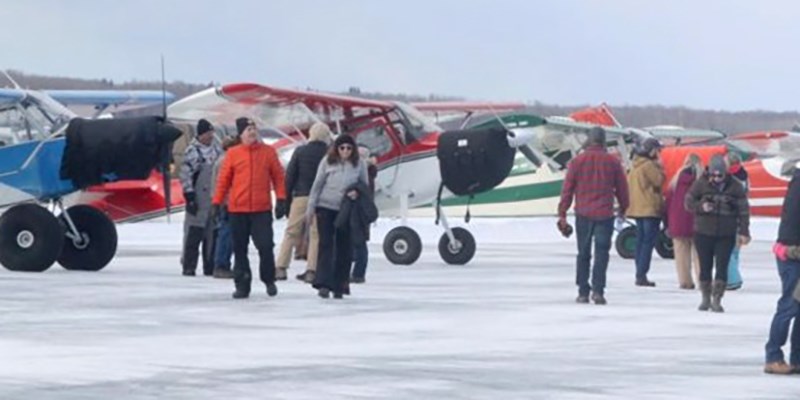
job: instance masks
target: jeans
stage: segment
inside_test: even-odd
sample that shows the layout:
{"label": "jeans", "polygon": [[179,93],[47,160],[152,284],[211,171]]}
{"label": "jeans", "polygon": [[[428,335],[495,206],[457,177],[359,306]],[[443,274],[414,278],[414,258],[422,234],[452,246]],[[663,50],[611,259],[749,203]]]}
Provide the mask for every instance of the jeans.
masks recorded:
{"label": "jeans", "polygon": [[772,320],[768,341],[766,345],[766,363],[784,361],[784,354],[781,348],[786,342],[789,335],[790,324],[792,328],[790,358],[789,363],[793,365],[800,365],[800,304],[793,297],[793,291],[800,277],[800,261],[783,261],[777,260],[778,271],[781,281],[782,292],[777,304],[775,314]]}
{"label": "jeans", "polygon": [[660,219],[652,217],[635,218],[637,228],[636,233],[636,246],[635,253],[636,275],[636,280],[639,281],[647,279],[647,273],[649,272],[652,257],[652,253],[659,233]]}
{"label": "jeans", "polygon": [[[579,289],[579,295],[587,297],[592,290],[598,294],[603,294],[606,283],[606,273],[609,261],[609,253],[611,246],[611,239],[614,228],[614,218],[602,220],[594,220],[576,215],[576,232],[578,252],[576,263],[576,284]],[[594,238],[594,265],[591,271],[591,285],[589,285],[590,267],[592,256],[592,242]]]}
{"label": "jeans", "polygon": [[355,278],[365,278],[366,271],[368,262],[369,251],[368,250],[367,242],[363,242],[354,246],[353,258],[354,265],[353,266],[352,276]]}

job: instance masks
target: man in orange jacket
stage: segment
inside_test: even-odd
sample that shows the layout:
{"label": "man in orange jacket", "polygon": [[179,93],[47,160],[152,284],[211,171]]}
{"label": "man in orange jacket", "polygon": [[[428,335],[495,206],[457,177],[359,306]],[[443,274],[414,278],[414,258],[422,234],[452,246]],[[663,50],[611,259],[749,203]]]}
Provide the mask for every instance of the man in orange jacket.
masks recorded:
{"label": "man in orange jacket", "polygon": [[272,208],[271,191],[276,193],[275,218],[279,219],[286,215],[286,198],[284,178],[284,172],[275,149],[260,140],[256,126],[252,120],[243,117],[236,120],[237,131],[240,138],[240,144],[229,149],[220,168],[217,186],[212,202],[216,210],[222,205],[226,196],[232,234],[234,255],[234,280],[236,289],[232,298],[241,299],[249,297],[252,277],[248,256],[248,244],[251,236],[258,251],[260,260],[259,267],[261,280],[265,283],[267,293],[270,297],[277,295],[273,249]]}

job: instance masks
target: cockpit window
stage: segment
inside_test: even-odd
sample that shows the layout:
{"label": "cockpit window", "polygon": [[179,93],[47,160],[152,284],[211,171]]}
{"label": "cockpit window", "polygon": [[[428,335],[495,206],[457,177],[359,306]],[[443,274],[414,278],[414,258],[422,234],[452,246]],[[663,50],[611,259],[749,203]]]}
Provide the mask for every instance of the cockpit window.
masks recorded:
{"label": "cockpit window", "polygon": [[406,103],[396,102],[395,104],[404,118],[405,126],[406,133],[405,135],[407,142],[416,141],[432,133],[441,132],[442,128],[437,125],[416,109]]}

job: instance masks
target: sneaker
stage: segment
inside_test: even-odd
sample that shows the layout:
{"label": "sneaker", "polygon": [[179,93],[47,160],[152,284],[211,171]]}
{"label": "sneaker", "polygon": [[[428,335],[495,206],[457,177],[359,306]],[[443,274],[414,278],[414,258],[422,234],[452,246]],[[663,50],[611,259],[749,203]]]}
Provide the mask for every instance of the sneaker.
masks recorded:
{"label": "sneaker", "polygon": [[576,303],[583,304],[588,304],[589,302],[589,296],[587,295],[579,295],[575,300]]}
{"label": "sneaker", "polygon": [[232,297],[235,299],[245,299],[249,297],[249,293],[244,291],[237,290],[233,292]]}
{"label": "sneaker", "polygon": [[185,276],[196,276],[196,272],[193,270],[183,270],[182,275]]}
{"label": "sneaker", "polygon": [[656,283],[648,280],[649,279],[646,278],[642,279],[637,279],[635,283],[636,286],[649,287],[655,287],[656,285]]}
{"label": "sneaker", "polygon": [[350,279],[350,283],[361,284],[365,283],[365,278],[363,277],[351,277]]}
{"label": "sneaker", "polygon": [[599,293],[593,293],[591,297],[591,300],[597,305],[605,305],[607,304],[607,300],[605,299],[603,294]]}
{"label": "sneaker", "polygon": [[278,290],[276,285],[274,284],[276,283],[269,283],[267,284],[266,285],[266,292],[268,296],[273,297],[277,295],[278,294]]}
{"label": "sneaker", "polygon": [[326,299],[330,297],[330,290],[326,288],[322,288],[318,289],[318,296],[322,298]]}
{"label": "sneaker", "polygon": [[233,278],[233,274],[231,270],[226,268],[220,267],[214,269],[213,277],[219,279],[231,279]]}
{"label": "sneaker", "polygon": [[284,281],[282,280],[287,280],[287,268],[281,267],[279,267],[275,269],[275,280]]}
{"label": "sneaker", "polygon": [[783,361],[776,362],[768,363],[764,366],[764,372],[768,374],[772,374],[787,375],[794,373],[794,368]]}

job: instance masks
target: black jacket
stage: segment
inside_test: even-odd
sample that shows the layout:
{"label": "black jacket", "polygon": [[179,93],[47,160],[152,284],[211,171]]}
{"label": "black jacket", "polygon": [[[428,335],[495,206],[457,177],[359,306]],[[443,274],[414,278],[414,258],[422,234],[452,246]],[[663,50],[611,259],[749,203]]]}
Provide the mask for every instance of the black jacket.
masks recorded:
{"label": "black jacket", "polygon": [[[693,212],[695,216],[694,225],[695,233],[716,237],[720,237],[740,235],[749,236],[749,205],[743,185],[730,175],[726,176],[721,190],[709,183],[708,174],[704,173],[702,177],[696,180],[687,194],[685,200],[685,207],[687,211]],[[708,212],[703,211],[702,206],[705,202],[713,205],[712,211]]]}
{"label": "black jacket", "polygon": [[287,196],[294,197],[299,197],[308,196],[316,176],[319,165],[326,153],[328,147],[326,143],[319,141],[312,141],[305,145],[298,147],[294,152],[291,158],[286,171],[285,180],[286,190]]}
{"label": "black jacket", "polygon": [[361,182],[359,182],[347,188],[346,193],[352,190],[357,190],[359,194],[356,200],[352,200],[348,196],[344,196],[340,209],[335,221],[335,226],[340,229],[348,229],[350,233],[353,244],[358,244],[363,243],[369,240],[369,227],[378,217],[378,210],[375,204],[369,187]]}
{"label": "black jacket", "polygon": [[796,169],[788,186],[787,193],[783,205],[778,235],[778,242],[790,246],[800,245],[800,169]]}

